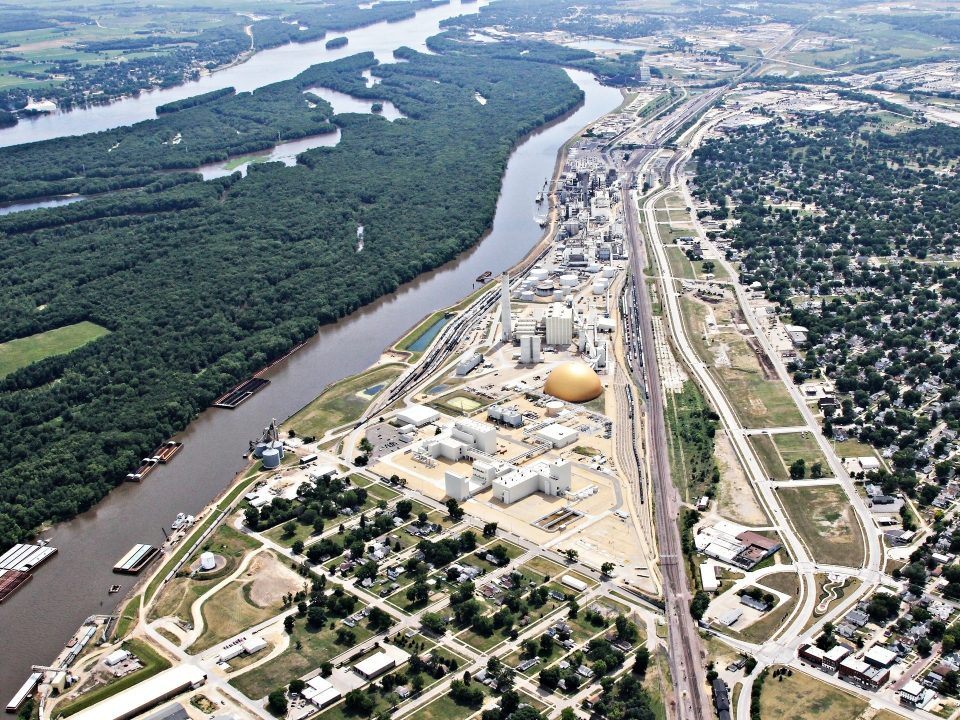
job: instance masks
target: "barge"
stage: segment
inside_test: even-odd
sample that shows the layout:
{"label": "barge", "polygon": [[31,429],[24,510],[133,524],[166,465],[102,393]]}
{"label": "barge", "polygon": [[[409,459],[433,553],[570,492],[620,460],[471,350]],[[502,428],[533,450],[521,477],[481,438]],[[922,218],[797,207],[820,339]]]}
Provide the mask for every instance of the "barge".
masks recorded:
{"label": "barge", "polygon": [[137,544],[122,557],[113,567],[113,572],[117,573],[134,575],[138,574],[153,560],[158,556],[160,552],[159,548],[146,544]]}
{"label": "barge", "polygon": [[236,386],[216,400],[213,404],[214,406],[229,409],[234,409],[265,387],[270,381],[264,378],[258,377],[253,377]]}

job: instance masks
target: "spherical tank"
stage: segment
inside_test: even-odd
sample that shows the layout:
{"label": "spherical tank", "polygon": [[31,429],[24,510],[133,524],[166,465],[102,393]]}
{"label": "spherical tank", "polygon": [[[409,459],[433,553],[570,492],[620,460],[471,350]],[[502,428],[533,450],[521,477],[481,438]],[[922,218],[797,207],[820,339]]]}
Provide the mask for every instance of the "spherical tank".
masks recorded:
{"label": "spherical tank", "polygon": [[594,370],[584,363],[579,361],[572,361],[563,364],[551,371],[544,386],[544,393],[565,401],[579,403],[586,402],[600,396],[603,390],[600,379]]}

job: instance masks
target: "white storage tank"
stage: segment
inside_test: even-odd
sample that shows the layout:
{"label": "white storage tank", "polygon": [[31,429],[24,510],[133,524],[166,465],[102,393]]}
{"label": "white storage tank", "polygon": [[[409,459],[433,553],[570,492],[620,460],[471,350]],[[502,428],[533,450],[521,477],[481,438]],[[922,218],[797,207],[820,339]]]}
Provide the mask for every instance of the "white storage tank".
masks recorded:
{"label": "white storage tank", "polygon": [[590,273],[598,273],[601,269],[601,265],[594,263],[587,265],[586,271]]}
{"label": "white storage tank", "polygon": [[533,291],[527,290],[521,292],[520,298],[522,302],[530,302],[534,301],[535,296]]}
{"label": "white storage tank", "polygon": [[554,400],[550,401],[546,404],[546,412],[547,416],[552,417],[557,417],[564,407],[564,403],[559,400]]}
{"label": "white storage tank", "polygon": [[540,281],[545,280],[548,276],[548,270],[538,266],[533,268],[530,272],[530,277],[536,281]]}
{"label": "white storage tank", "polygon": [[262,455],[262,459],[263,467],[267,469],[274,469],[280,466],[280,462],[281,460],[279,451],[274,448],[267,448]]}
{"label": "white storage tank", "polygon": [[202,553],[200,557],[200,567],[202,571],[213,571],[216,567],[216,560],[215,555],[211,552],[207,551]]}
{"label": "white storage tank", "polygon": [[609,279],[613,278],[617,270],[613,267],[609,266],[603,269],[602,274],[603,277]]}
{"label": "white storage tank", "polygon": [[601,295],[605,293],[607,289],[607,282],[604,280],[598,280],[593,283],[592,287],[592,291],[594,295]]}
{"label": "white storage tank", "polygon": [[579,277],[576,275],[571,273],[569,274],[565,274],[560,277],[560,285],[563,287],[576,287],[579,283]]}
{"label": "white storage tank", "polygon": [[564,291],[560,289],[556,289],[553,295],[553,300],[557,302],[563,301],[564,297]]}

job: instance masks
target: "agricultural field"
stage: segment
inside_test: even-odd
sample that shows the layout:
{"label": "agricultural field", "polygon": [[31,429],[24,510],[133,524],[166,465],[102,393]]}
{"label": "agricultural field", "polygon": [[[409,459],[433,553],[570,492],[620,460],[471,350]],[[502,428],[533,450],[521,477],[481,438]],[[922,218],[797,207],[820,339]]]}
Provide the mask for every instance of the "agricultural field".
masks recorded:
{"label": "agricultural field", "polygon": [[46,358],[71,352],[94,340],[109,333],[107,329],[91,322],[84,321],[79,323],[16,339],[0,344],[0,378],[28,365]]}
{"label": "agricultural field", "polygon": [[813,556],[821,563],[856,567],[863,561],[864,547],[861,528],[848,499],[841,486],[827,485],[795,488],[781,487],[777,491],[791,521]]}

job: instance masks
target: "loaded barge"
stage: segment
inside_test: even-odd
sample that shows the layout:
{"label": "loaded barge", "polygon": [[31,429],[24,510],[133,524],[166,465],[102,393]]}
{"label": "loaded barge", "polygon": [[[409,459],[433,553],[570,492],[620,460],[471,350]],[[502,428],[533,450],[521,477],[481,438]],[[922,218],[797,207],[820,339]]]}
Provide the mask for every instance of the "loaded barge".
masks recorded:
{"label": "loaded barge", "polygon": [[143,459],[140,466],[133,472],[126,476],[127,481],[136,482],[140,482],[159,464],[166,464],[179,452],[182,447],[182,443],[170,440],[162,445],[149,457]]}
{"label": "loaded barge", "polygon": [[0,604],[32,578],[32,571],[55,554],[58,550],[48,545],[37,545],[17,544],[0,556]]}
{"label": "loaded barge", "polygon": [[140,573],[151,561],[155,559],[160,552],[159,548],[146,544],[137,544],[121,558],[113,568],[113,572],[118,573],[135,575]]}

